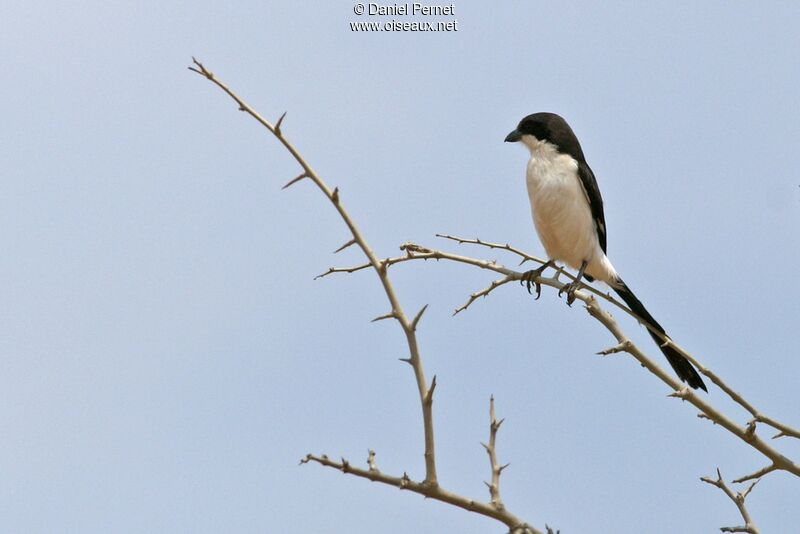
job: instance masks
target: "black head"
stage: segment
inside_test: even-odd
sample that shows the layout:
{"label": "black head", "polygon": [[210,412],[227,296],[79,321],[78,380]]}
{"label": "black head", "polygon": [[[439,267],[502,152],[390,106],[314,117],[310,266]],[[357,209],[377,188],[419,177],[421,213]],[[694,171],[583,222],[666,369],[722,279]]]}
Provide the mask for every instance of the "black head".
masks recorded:
{"label": "black head", "polygon": [[585,161],[582,150],[576,136],[565,120],[557,114],[545,112],[541,112],[529,115],[522,119],[516,129],[509,133],[505,140],[507,142],[516,142],[523,140],[523,136],[528,135],[532,136],[537,140],[552,143],[561,153],[568,154],[580,161]]}

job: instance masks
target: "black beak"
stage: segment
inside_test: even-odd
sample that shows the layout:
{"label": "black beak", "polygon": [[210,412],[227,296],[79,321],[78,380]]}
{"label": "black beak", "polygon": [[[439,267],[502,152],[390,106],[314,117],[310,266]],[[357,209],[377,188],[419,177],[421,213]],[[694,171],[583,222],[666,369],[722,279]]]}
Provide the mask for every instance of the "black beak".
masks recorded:
{"label": "black beak", "polygon": [[517,129],[515,129],[506,136],[505,141],[506,142],[516,142],[520,140],[522,136],[522,132],[521,134]]}

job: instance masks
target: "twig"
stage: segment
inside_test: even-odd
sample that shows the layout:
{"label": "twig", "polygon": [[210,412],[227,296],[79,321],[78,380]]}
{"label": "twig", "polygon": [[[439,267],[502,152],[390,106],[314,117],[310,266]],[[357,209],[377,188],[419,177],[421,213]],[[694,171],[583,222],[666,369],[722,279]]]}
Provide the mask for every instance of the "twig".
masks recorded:
{"label": "twig", "polygon": [[484,241],[478,238],[471,239],[469,238],[463,238],[446,234],[438,234],[437,232],[436,237],[438,237],[454,241],[460,244],[473,244],[495,249],[505,250],[522,257],[523,261],[519,265],[527,261],[533,261],[542,265],[546,263],[546,260],[536,257],[508,244],[495,243]]}
{"label": "twig", "polygon": [[723,480],[720,470],[717,468],[717,479],[713,479],[709,477],[702,477],[701,480],[722,490],[736,505],[745,523],[743,526],[727,527],[720,528],[722,532],[758,534],[760,532],[754,523],[745,505],[745,500],[760,479],[755,480],[745,491],[734,493]]}
{"label": "twig", "polygon": [[376,469],[364,469],[356,467],[344,459],[337,461],[331,459],[325,455],[320,456],[309,454],[299,462],[303,464],[313,462],[335,469],[347,474],[377,482],[422,495],[432,499],[450,504],[462,509],[495,519],[508,526],[510,532],[532,534],[543,534],[541,531],[524,523],[504,508],[499,508],[490,503],[476,501],[448,491],[439,486],[433,486],[424,482],[413,481],[405,472],[402,476],[394,476],[385,474]]}
{"label": "twig", "polygon": [[352,267],[331,267],[326,271],[314,277],[314,281],[315,280],[326,277],[331,274],[338,273],[351,273],[365,269],[366,269],[372,266],[370,262]]}
{"label": "twig", "polygon": [[759,479],[770,472],[774,471],[779,468],[773,463],[750,474],[745,475],[737,479],[733,480],[734,483],[740,483],[756,479]]}
{"label": "twig", "polygon": [[499,465],[496,454],[496,441],[497,433],[504,420],[497,421],[495,414],[494,397],[490,396],[490,436],[488,444],[481,444],[485,449],[488,455],[491,469],[491,482],[485,482],[490,492],[490,501],[493,506],[500,510],[505,509],[500,494],[500,477],[503,470],[511,464]]}
{"label": "twig", "polygon": [[475,293],[471,294],[467,302],[454,311],[453,316],[467,309],[470,305],[481,297],[486,297],[491,292],[502,285],[503,285],[515,279],[511,276],[504,276],[506,277],[494,281],[487,287]]}

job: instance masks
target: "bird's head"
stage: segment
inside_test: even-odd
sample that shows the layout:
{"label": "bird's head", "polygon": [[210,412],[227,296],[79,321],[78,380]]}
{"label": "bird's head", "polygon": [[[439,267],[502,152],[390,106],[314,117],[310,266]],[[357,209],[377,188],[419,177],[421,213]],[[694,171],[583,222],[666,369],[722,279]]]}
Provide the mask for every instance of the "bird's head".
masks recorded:
{"label": "bird's head", "polygon": [[505,142],[523,142],[529,149],[533,150],[545,143],[553,145],[555,149],[562,153],[574,154],[578,153],[582,156],[582,152],[578,140],[570,127],[562,117],[554,113],[540,112],[525,116],[519,123],[516,129],[510,132],[505,138]]}

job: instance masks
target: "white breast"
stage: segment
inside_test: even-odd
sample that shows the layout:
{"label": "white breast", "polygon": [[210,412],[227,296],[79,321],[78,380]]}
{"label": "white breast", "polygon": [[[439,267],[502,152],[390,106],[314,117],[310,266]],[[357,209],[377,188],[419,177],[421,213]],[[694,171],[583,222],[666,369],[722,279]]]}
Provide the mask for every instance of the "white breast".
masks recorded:
{"label": "white breast", "polygon": [[531,157],[528,163],[526,181],[535,226],[540,239],[549,257],[578,270],[584,260],[588,262],[587,274],[605,281],[613,280],[616,275],[600,246],[588,199],[578,176],[578,164],[571,156],[559,153],[551,143],[536,142],[528,145],[531,150]]}

